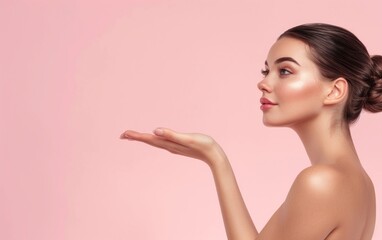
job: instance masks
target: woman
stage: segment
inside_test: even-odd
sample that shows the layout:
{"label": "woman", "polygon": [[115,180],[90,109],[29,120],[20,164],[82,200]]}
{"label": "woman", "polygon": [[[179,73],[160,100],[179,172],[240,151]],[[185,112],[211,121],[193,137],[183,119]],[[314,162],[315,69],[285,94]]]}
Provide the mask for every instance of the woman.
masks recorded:
{"label": "woman", "polygon": [[244,203],[228,160],[222,149],[211,137],[201,134],[193,134],[180,133],[164,128],[157,128],[152,135],[128,130],[120,136],[125,139],[140,141],[175,153],[204,161],[211,169],[215,182],[228,239],[233,240],[257,239],[276,240],[370,240],[374,231],[376,210],[374,188],[372,182],[359,161],[350,133],[349,125],[356,120],[363,108],[372,112],[382,111],[382,56],[370,57],[364,45],[350,32],[342,28],[326,24],[308,24],[295,27],[283,33],[271,48],[265,62],[264,77],[257,85],[262,94],[260,101],[264,124],[268,126],[288,126],[297,133],[302,141],[312,165],[303,170],[296,178],[284,202],[271,218],[262,231],[258,231],[254,225]]}

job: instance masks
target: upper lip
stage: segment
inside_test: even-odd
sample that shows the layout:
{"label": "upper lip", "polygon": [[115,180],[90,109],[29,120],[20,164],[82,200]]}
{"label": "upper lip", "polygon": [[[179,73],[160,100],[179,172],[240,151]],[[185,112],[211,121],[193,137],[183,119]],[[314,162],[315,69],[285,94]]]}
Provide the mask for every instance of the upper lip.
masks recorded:
{"label": "upper lip", "polygon": [[262,104],[266,104],[277,105],[275,103],[264,97],[260,98],[260,103]]}

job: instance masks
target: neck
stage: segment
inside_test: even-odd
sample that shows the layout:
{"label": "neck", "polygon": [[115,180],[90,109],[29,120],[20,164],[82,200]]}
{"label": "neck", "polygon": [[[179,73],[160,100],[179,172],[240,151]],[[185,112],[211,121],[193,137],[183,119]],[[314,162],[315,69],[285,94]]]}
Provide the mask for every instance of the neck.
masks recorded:
{"label": "neck", "polygon": [[293,126],[292,129],[296,131],[303,143],[312,165],[319,164],[332,164],[342,160],[359,162],[357,154],[351,136],[349,125],[339,120],[335,125],[333,122],[317,119]]}

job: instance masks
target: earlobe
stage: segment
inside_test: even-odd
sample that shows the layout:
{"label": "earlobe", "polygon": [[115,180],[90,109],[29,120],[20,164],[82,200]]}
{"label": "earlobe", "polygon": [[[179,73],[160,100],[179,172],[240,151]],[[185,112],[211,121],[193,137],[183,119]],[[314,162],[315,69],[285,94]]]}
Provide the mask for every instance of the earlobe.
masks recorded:
{"label": "earlobe", "polygon": [[348,83],[345,78],[340,77],[330,82],[330,84],[328,86],[328,93],[326,96],[324,103],[326,105],[331,105],[340,103],[346,100],[348,89]]}

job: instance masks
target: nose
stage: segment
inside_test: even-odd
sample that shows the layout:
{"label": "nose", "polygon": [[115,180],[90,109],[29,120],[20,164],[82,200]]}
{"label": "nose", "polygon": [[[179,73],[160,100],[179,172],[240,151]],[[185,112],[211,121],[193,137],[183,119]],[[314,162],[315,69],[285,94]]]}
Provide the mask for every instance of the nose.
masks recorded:
{"label": "nose", "polygon": [[266,78],[264,78],[264,79],[260,81],[257,85],[258,89],[263,92],[269,92],[267,93],[271,92],[271,88],[270,87],[268,83],[267,85]]}

